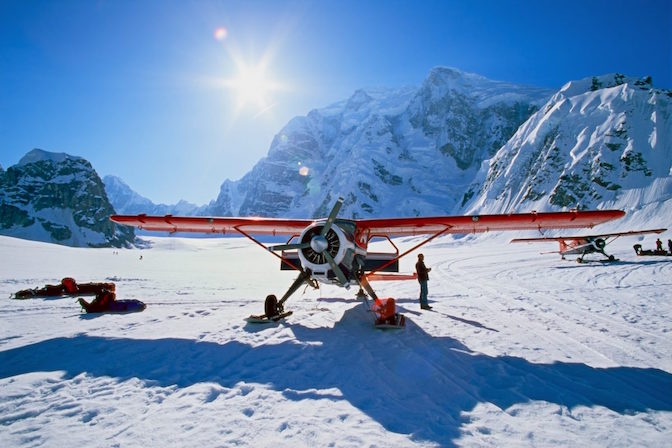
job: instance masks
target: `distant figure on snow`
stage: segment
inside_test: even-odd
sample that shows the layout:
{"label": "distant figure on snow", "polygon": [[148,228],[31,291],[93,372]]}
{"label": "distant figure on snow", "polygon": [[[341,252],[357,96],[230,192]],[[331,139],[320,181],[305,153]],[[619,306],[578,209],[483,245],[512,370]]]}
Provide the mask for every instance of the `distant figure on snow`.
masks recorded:
{"label": "distant figure on snow", "polygon": [[659,251],[664,251],[662,243],[662,241],[658,238],[656,241],[656,250]]}
{"label": "distant figure on snow", "polygon": [[419,253],[418,257],[418,261],[415,266],[416,268],[417,276],[420,286],[420,294],[419,298],[420,304],[421,309],[426,310],[431,310],[432,308],[428,303],[428,286],[427,284],[429,279],[428,274],[431,270],[431,268],[427,268],[424,263],[424,255]]}
{"label": "distant figure on snow", "polygon": [[670,255],[672,255],[672,239],[668,239],[668,250]]}

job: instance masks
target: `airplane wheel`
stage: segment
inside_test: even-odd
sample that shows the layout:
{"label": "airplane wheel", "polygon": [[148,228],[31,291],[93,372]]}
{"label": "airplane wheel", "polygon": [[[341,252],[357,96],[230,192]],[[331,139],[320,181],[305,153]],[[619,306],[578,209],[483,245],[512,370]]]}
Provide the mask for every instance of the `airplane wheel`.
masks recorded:
{"label": "airplane wheel", "polygon": [[278,309],[278,304],[277,297],[274,295],[268,295],[265,300],[265,314],[268,318],[269,317],[275,316],[279,314]]}
{"label": "airplane wheel", "polygon": [[611,262],[615,261],[615,257],[613,255],[609,255],[609,261],[613,261]]}

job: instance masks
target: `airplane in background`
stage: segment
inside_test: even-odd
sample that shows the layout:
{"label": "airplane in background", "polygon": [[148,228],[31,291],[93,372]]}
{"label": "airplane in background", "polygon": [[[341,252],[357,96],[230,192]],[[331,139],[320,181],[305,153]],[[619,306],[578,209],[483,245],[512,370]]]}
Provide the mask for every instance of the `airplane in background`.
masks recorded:
{"label": "airplane in background", "polygon": [[585,255],[595,253],[603,255],[607,261],[617,261],[613,255],[608,255],[605,251],[606,246],[621,236],[631,236],[655,233],[660,234],[668,229],[662,229],[640,230],[634,231],[610,233],[605,234],[581,236],[571,236],[528,238],[513,239],[510,243],[527,243],[555,241],[559,243],[559,251],[545,252],[546,253],[556,253],[560,254],[562,259],[567,255],[579,255],[576,262],[583,263]]}
{"label": "airplane in background", "polygon": [[[342,197],[337,200],[327,219],[294,219],[251,217],[191,217],[132,215],[116,215],[109,217],[113,222],[152,231],[209,233],[208,234],[238,234],[246,237],[280,259],[282,269],[299,270],[298,276],[279,300],[272,294],[265,299],[265,314],[248,318],[248,322],[264,322],[285,317],[292,313],[284,311],[284,302],[305,283],[317,288],[319,282],[344,287],[359,286],[359,296],[368,301],[366,294],[375,302],[372,308],[376,316],[376,326],[383,328],[403,328],[405,318],[396,311],[394,299],[379,299],[370,284],[373,279],[409,279],[413,276],[399,274],[399,259],[444,234],[462,234],[492,231],[527,230],[541,230],[555,228],[589,228],[605,222],[623,217],[625,212],[618,210],[579,211],[490,215],[391,218],[373,219],[338,219],[338,214],[344,201]],[[401,254],[390,237],[428,235],[419,243]],[[368,252],[368,244],[375,238],[388,240],[395,249],[391,252]],[[289,236],[285,244],[267,246],[252,235]]]}

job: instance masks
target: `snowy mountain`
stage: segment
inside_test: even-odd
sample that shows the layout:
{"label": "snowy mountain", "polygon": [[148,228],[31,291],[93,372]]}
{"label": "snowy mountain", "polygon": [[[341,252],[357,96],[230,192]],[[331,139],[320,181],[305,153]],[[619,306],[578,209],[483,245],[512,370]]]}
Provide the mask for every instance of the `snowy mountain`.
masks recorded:
{"label": "snowy mountain", "polygon": [[108,175],[103,177],[103,181],[106,192],[110,202],[118,214],[138,214],[165,215],[169,214],[185,216],[196,215],[200,214],[203,208],[183,200],[171,205],[161,204],[155,204],[151,200],[140,195],[133,190],[120,178],[115,176]]}
{"label": "snowy mountain", "polygon": [[107,219],[115,212],[108,200],[101,180],[89,162],[82,158],[62,153],[54,153],[34,148],[15,165],[0,173],[0,234],[22,238],[73,246],[114,247],[127,247],[135,240],[134,229],[116,225]]}
{"label": "snowy mountain", "polygon": [[265,158],[259,161],[250,172],[238,181],[224,181],[216,202],[209,204],[210,215],[321,216],[326,214],[339,194],[347,199],[341,213],[345,217],[368,217],[386,215],[410,216],[451,213],[460,205],[465,189],[471,184],[483,161],[490,159],[531,115],[553,95],[551,91],[501,82],[449,68],[434,68],[419,88],[359,90],[350,98],[325,108],[313,110],[307,116],[294,118],[275,137]]}
{"label": "snowy mountain", "polygon": [[672,92],[653,88],[650,78],[642,80],[612,74],[567,83],[537,112],[530,118],[481,170],[466,195],[470,199],[464,212],[499,212],[577,208],[616,208],[650,215],[646,221],[652,226],[668,227],[672,211]]}
{"label": "snowy mountain", "polygon": [[[137,194],[119,178],[105,176],[105,192],[118,213],[128,214],[314,217],[327,215],[337,196],[346,197],[340,216],[360,218],[370,217],[521,212],[581,208],[620,208],[630,215],[614,225],[627,228],[632,214],[642,215],[651,226],[668,227],[672,209],[672,92],[654,88],[650,78],[637,79],[615,74],[569,82],[557,92],[497,81],[449,68],[433,68],[420,87],[358,90],[348,99],[292,119],[275,137],[267,154],[239,181],[224,180],[217,199],[202,207],[183,201],[173,205],[157,204]],[[32,233],[32,211],[17,212],[3,204],[2,226],[17,236]],[[27,155],[19,165],[72,163],[79,158],[41,151]],[[39,239],[52,238],[59,231],[45,230],[49,235]],[[10,180],[13,167],[0,175]],[[3,198],[10,194],[3,189]]]}
{"label": "snowy mountain", "polygon": [[[294,119],[274,138],[267,156],[239,181],[224,181],[218,199],[210,204],[207,215],[326,216],[337,195],[347,198],[341,216],[364,217],[518,212],[583,208],[617,208],[646,216],[650,225],[667,227],[672,213],[672,129],[671,91],[653,88],[651,78],[635,79],[617,73],[570,82],[554,94],[545,90],[499,82],[448,68],[435,68],[419,88],[358,91],[347,100]],[[629,225],[630,217],[614,225],[621,227]]]}

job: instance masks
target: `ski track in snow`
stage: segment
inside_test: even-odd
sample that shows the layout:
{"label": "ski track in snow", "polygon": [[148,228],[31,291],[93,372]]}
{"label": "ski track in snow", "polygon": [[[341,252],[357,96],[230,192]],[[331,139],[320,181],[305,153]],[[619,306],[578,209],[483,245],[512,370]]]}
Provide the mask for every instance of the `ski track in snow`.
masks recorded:
{"label": "ski track in snow", "polygon": [[[300,289],[286,304],[295,312],[285,322],[268,325],[245,324],[244,316],[260,313],[266,293],[282,294],[296,274],[278,271],[277,260],[237,240],[156,239],[150,250],[73,249],[0,237],[0,297],[72,276],[79,281],[116,281],[118,298],[138,298],[149,305],[144,312],[121,315],[84,315],[73,298],[8,300],[0,310],[0,447],[67,446],[208,446],[399,446],[488,446],[666,446],[672,438],[672,368],[670,285],[672,259],[635,257],[627,241],[610,249],[621,261],[613,264],[565,262],[555,255],[539,255],[539,246],[513,245],[504,236],[465,240],[441,238],[421,249],[430,268],[430,312],[419,311],[417,282],[378,282],[373,285],[380,297],[395,297],[408,326],[400,331],[373,330],[371,314],[354,297],[357,288]],[[413,253],[400,264],[405,272],[413,269]],[[397,242],[402,252],[419,240],[408,239]]]}

